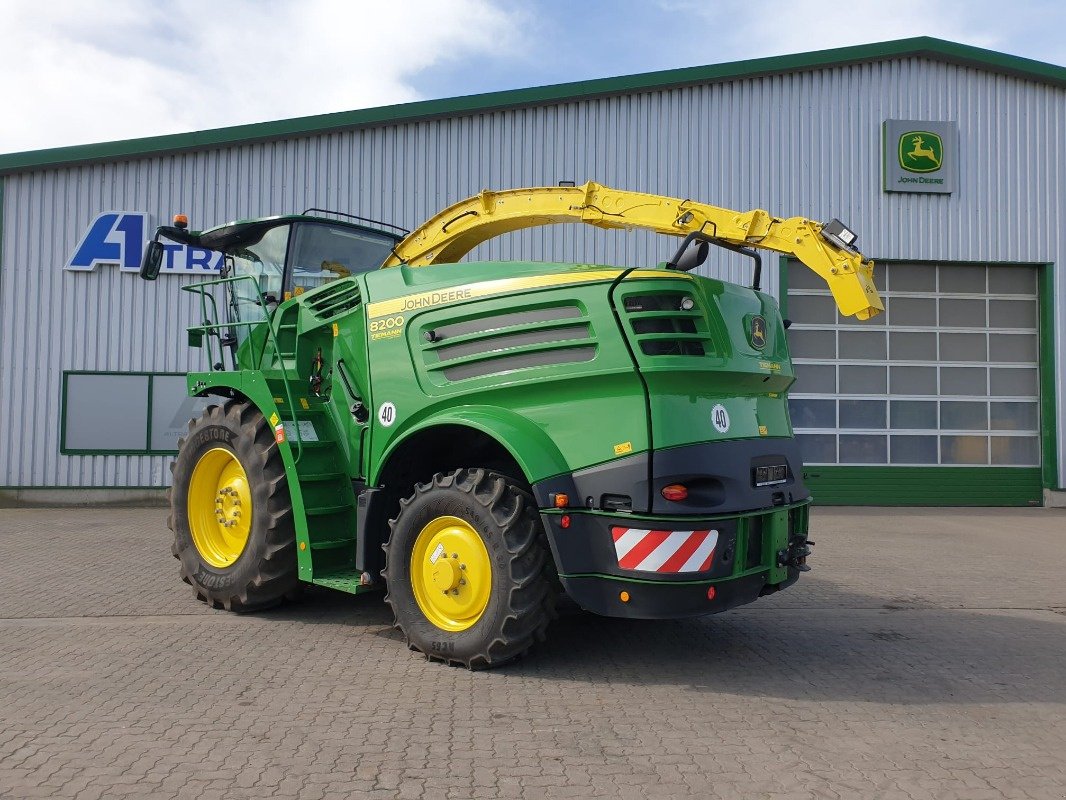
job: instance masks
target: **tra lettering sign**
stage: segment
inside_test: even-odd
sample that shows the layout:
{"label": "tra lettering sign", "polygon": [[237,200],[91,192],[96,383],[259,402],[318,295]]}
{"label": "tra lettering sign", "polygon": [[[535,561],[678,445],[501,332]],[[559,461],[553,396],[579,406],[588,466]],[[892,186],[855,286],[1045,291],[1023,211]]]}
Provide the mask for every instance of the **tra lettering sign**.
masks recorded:
{"label": "tra lettering sign", "polygon": [[958,132],[956,122],[886,120],[883,125],[883,189],[887,192],[941,193],[950,194],[957,189],[958,163]]}
{"label": "tra lettering sign", "polygon": [[[99,265],[116,266],[122,271],[138,272],[150,234],[154,230],[148,214],[140,212],[107,212],[99,215],[91,222],[64,268],[70,271],[92,271]],[[160,273],[212,275],[219,273],[222,262],[222,254],[215,251],[164,241],[164,256]]]}

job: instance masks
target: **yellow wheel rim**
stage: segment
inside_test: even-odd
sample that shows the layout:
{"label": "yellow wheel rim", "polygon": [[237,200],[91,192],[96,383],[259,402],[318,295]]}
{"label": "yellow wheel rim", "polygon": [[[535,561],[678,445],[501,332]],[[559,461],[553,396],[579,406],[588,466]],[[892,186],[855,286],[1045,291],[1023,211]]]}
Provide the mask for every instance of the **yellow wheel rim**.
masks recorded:
{"label": "yellow wheel rim", "polygon": [[247,475],[235,454],[225,448],[215,448],[204,453],[194,467],[190,483],[187,501],[188,516],[193,543],[204,561],[217,568],[226,568],[237,562],[247,543],[251,527],[253,508]]}
{"label": "yellow wheel rim", "polygon": [[468,629],[478,621],[487,607],[491,590],[491,564],[486,547],[477,531],[466,521],[453,516],[442,516],[433,520],[423,528],[416,539],[411,557],[410,576],[415,599],[426,618],[437,627],[443,630],[456,632]]}

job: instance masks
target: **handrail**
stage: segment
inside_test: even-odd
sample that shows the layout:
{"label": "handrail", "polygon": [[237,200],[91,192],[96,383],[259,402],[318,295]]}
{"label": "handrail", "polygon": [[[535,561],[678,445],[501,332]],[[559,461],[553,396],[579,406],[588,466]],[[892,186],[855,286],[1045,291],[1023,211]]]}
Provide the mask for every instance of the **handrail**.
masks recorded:
{"label": "handrail", "polygon": [[[256,276],[250,275],[241,275],[202,281],[180,288],[184,291],[200,295],[201,314],[202,324],[198,326],[189,326],[188,331],[199,331],[208,335],[208,356],[210,371],[215,371],[213,352],[210,340],[210,335],[222,329],[229,328],[248,327],[250,335],[252,327],[266,325],[266,331],[261,352],[255,358],[254,339],[251,347],[254,367],[260,371],[266,357],[268,342],[272,345],[281,371],[286,399],[292,412],[292,417],[296,447],[294,463],[299,463],[303,453],[303,445],[288,376],[284,357],[273,326],[273,317],[275,312],[271,311],[265,319],[259,320],[221,323],[212,321],[206,301],[210,298],[214,319],[218,318],[217,302],[213,294],[208,291],[208,287],[231,284],[241,281],[251,281],[258,297],[262,308],[267,309],[266,299]],[[224,354],[220,352],[220,363],[224,364]]]}

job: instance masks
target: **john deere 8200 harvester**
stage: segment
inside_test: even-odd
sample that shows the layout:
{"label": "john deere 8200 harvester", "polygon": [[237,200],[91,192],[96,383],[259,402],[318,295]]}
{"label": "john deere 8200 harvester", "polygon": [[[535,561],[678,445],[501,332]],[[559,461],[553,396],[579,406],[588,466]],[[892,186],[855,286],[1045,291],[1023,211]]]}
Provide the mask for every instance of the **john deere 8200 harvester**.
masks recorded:
{"label": "john deere 8200 harvester", "polygon": [[[237,222],[197,233],[180,224],[161,228],[146,253],[142,277],[158,275],[164,238],[223,252],[223,277],[185,288],[199,295],[204,320],[189,331],[190,345],[206,347],[210,369],[188,375],[190,394],[218,398],[188,429],[173,467],[170,525],[182,575],[204,602],[236,612],[260,609],[290,597],[304,581],[356,594],[382,586],[407,643],[431,657],[475,668],[505,664],[545,634],[560,590],[591,612],[620,617],[669,618],[720,612],[789,586],[807,567],[808,503],[785,396],[794,378],[778,304],[759,290],[759,248],[792,255],[826,280],[842,314],[866,319],[883,308],[853,233],[840,223],[776,218],[761,210],[744,212],[591,184],[482,193],[443,211],[404,239],[383,225],[307,214]],[[568,221],[608,228],[645,228],[683,240],[666,246],[664,262],[635,269],[571,263],[457,262],[476,245],[503,232]],[[751,288],[693,275],[711,245],[738,252],[754,261]]]}

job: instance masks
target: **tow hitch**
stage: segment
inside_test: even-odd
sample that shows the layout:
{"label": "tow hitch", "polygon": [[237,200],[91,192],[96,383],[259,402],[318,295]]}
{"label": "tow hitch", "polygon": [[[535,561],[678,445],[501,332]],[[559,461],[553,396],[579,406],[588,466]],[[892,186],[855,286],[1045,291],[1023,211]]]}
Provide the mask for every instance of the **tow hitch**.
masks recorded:
{"label": "tow hitch", "polygon": [[785,566],[794,568],[802,572],[810,571],[811,567],[806,562],[807,557],[812,553],[811,548],[816,542],[804,539],[795,539],[789,542],[789,548],[778,551],[777,557],[779,566]]}

